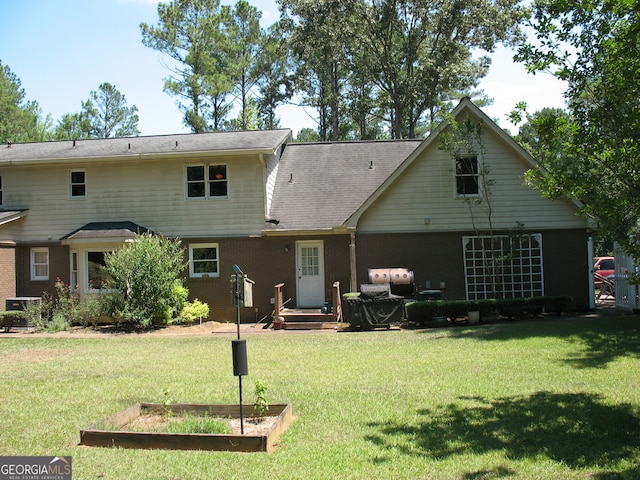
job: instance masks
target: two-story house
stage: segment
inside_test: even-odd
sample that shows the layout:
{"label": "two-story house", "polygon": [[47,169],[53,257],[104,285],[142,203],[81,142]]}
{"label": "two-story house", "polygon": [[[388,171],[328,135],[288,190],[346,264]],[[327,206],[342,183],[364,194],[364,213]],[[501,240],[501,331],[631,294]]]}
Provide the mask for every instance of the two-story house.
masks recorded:
{"label": "two-story house", "polygon": [[[482,124],[483,149],[457,157],[441,149],[439,139],[448,124],[440,125],[426,140],[402,140],[292,144],[290,130],[211,133],[5,145],[0,151],[0,297],[37,296],[52,290],[56,277],[76,287],[83,296],[100,289],[100,266],[106,253],[133,239],[136,233],[148,231],[182,239],[189,266],[185,276],[190,295],[210,304],[212,320],[234,321],[229,279],[235,263],[254,281],[254,307],[243,309],[244,321],[257,320],[272,313],[274,285],[282,283],[291,306],[316,307],[331,299],[331,286],[336,280],[344,291],[357,289],[360,283],[367,283],[368,268],[401,267],[413,270],[417,287],[443,289],[448,298],[482,298],[498,294],[507,296],[572,295],[578,305],[589,305],[589,226],[572,203],[548,200],[523,183],[523,174],[535,161],[467,98],[452,111],[455,118],[471,118]],[[487,274],[488,257],[494,258],[494,274]],[[495,260],[499,259],[499,285],[496,290]],[[490,218],[481,208],[491,202]],[[491,176],[489,184],[481,176]]]}

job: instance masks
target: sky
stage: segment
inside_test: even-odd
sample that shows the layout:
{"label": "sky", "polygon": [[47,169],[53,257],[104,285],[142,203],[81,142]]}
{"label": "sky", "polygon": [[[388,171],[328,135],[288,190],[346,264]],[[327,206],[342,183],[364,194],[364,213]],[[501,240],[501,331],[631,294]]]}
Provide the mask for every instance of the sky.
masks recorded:
{"label": "sky", "polygon": [[[163,92],[163,81],[170,73],[163,64],[164,55],[143,45],[140,24],[158,25],[157,0],[0,0],[0,61],[18,77],[27,99],[37,101],[44,115],[50,114],[55,123],[63,114],[80,112],[83,101],[104,82],[111,83],[124,95],[128,106],[135,105],[138,109],[140,135],[160,135],[190,132],[182,123],[182,115],[175,98]],[[494,100],[493,104],[482,109],[503,128],[514,129],[505,117],[520,100],[527,102],[530,113],[546,107],[564,107],[564,84],[548,74],[528,75],[523,66],[512,61],[513,51],[500,47],[491,56],[493,62],[489,73],[479,85]],[[277,111],[281,128],[291,128],[295,136],[301,128],[316,128],[313,111],[294,106],[282,106]],[[274,0],[249,0],[262,14],[262,26],[266,28],[278,19],[279,14]],[[235,4],[235,0],[223,1],[222,4]]]}

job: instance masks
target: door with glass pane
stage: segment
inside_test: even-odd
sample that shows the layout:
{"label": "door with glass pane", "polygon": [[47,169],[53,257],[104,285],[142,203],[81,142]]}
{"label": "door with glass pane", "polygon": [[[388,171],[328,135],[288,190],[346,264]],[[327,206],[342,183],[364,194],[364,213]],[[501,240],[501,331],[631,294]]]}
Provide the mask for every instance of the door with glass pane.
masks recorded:
{"label": "door with glass pane", "polygon": [[321,307],[324,303],[325,299],[324,278],[324,250],[322,241],[298,241],[296,245],[297,296],[297,305],[301,308]]}

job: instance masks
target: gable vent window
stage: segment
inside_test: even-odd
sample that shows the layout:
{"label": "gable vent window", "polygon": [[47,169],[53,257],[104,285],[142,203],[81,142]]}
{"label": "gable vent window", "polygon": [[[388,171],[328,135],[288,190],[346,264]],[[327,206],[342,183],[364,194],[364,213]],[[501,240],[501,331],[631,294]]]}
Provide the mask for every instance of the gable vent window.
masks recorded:
{"label": "gable vent window", "polygon": [[186,187],[187,191],[187,198],[193,199],[218,198],[227,198],[228,192],[227,165],[194,165],[192,166],[187,166],[187,183]]}
{"label": "gable vent window", "polygon": [[86,198],[86,171],[82,170],[75,170],[70,172],[70,197],[75,199],[82,198]]}
{"label": "gable vent window", "polygon": [[478,159],[476,155],[470,156],[456,156],[455,163],[456,195],[459,196],[475,196],[479,195],[479,170]]}

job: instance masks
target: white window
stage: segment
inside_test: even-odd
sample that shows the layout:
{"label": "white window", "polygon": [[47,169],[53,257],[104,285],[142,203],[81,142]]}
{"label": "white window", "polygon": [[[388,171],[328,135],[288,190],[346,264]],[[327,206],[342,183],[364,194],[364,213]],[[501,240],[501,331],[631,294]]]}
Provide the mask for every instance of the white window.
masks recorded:
{"label": "white window", "polygon": [[31,280],[35,280],[37,281],[49,279],[49,247],[31,248]]}
{"label": "white window", "polygon": [[76,199],[81,198],[86,198],[86,171],[82,170],[71,170],[70,173],[70,198]]}
{"label": "white window", "polygon": [[539,296],[544,296],[543,260],[542,255],[542,234],[523,234],[521,235],[504,235],[463,237],[463,247],[465,271],[466,296],[468,300],[473,300],[493,298],[517,298]]}
{"label": "white window", "polygon": [[218,164],[216,165],[195,165],[187,166],[186,175],[186,190],[187,198],[192,199],[219,198],[227,198],[228,194],[227,165]]}
{"label": "white window", "polygon": [[218,244],[193,244],[189,246],[189,259],[190,277],[196,278],[209,277],[219,277],[219,249]]}
{"label": "white window", "polygon": [[479,181],[479,166],[478,157],[474,155],[466,155],[464,156],[457,156],[455,159],[455,169],[456,195],[461,197],[472,196],[477,196],[480,194]]}

